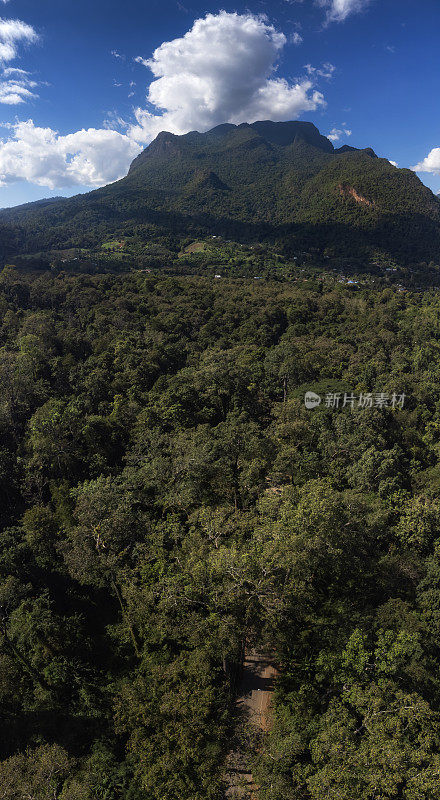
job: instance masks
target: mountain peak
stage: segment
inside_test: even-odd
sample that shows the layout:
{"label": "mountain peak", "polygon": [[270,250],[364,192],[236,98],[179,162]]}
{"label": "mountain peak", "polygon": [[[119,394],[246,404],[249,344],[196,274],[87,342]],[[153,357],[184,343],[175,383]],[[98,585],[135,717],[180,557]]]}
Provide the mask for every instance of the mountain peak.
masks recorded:
{"label": "mountain peak", "polygon": [[237,125],[230,123],[222,123],[205,132],[191,131],[182,135],[177,135],[167,131],[160,132],[156,137],[132,163],[130,173],[152,157],[165,157],[182,155],[183,150],[200,144],[227,141],[236,137],[246,130],[257,139],[261,140],[271,147],[285,147],[302,142],[325,153],[333,154],[335,151],[332,143],[320,133],[317,127],[312,122],[296,121],[276,122],[269,120],[262,120],[251,123],[244,122]]}
{"label": "mountain peak", "polygon": [[369,147],[361,149],[346,144],[334,150],[336,154],[340,154],[350,152],[360,153],[364,153],[369,156],[373,158],[377,158],[377,155],[372,148]]}
{"label": "mountain peak", "polygon": [[182,137],[167,131],[161,131],[151,143],[134,159],[129,168],[129,174],[139,166],[143,164],[146,156],[158,155],[161,156],[167,156],[176,155],[179,151],[179,143]]}
{"label": "mountain peak", "polygon": [[281,146],[287,146],[295,142],[295,140],[302,140],[311,145],[331,154],[334,150],[332,143],[327,138],[322,135],[313,123],[300,121],[275,122],[268,120],[251,123],[250,127],[257,131],[262,138],[271,143]]}

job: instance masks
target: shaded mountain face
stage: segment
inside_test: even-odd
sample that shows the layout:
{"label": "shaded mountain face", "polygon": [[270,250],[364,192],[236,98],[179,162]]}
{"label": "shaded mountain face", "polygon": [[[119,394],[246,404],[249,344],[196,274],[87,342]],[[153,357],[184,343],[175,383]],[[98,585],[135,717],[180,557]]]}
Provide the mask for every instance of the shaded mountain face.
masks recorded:
{"label": "shaded mountain face", "polygon": [[41,208],[35,205],[0,212],[0,243],[4,255],[63,247],[97,245],[109,236],[128,235],[127,231],[151,238],[166,235],[167,231],[177,236],[220,234],[243,240],[272,240],[293,250],[298,247],[356,256],[382,250],[403,261],[440,259],[440,202],[411,171],[398,169],[369,149],[361,150],[345,145],[338,149],[309,122],[282,122],[260,121],[250,124],[222,124],[205,133],[193,131],[180,137],[164,131],[134,160],[126,178],[91,193],[52,203]]}

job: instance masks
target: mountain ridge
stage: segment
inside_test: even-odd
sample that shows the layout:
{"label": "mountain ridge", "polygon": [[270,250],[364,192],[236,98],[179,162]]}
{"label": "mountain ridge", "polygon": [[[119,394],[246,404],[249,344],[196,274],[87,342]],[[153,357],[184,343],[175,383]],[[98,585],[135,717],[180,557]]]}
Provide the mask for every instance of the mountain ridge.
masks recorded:
{"label": "mountain ridge", "polygon": [[299,247],[369,258],[378,250],[402,261],[440,259],[440,201],[411,171],[397,168],[370,148],[358,149],[346,144],[336,149],[313,123],[300,121],[280,122],[263,120],[252,123],[223,123],[204,133],[192,131],[180,136],[163,130],[133,161],[125,178],[89,193],[35,207],[22,207],[0,211],[0,246],[3,258],[17,254],[73,247],[95,247],[110,237],[139,236],[146,242],[170,235],[177,237],[220,234],[241,240],[276,241],[289,252]]}

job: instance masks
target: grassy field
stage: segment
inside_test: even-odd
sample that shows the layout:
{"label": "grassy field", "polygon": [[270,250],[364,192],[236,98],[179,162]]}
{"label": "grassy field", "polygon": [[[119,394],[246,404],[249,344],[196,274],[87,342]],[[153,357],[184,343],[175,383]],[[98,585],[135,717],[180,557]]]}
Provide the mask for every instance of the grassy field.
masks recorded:
{"label": "grassy field", "polygon": [[124,246],[124,241],[112,240],[102,244],[102,249],[110,250],[115,249],[122,249]]}
{"label": "grassy field", "polygon": [[196,241],[187,246],[184,251],[186,253],[197,253],[202,252],[206,249],[207,245],[207,243],[202,241]]}

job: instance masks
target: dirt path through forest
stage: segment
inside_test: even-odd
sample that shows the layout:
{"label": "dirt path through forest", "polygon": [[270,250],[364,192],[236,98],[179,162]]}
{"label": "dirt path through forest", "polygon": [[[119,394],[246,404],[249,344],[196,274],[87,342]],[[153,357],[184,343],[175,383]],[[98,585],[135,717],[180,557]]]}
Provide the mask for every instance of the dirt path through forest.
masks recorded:
{"label": "dirt path through forest", "polygon": [[[243,664],[236,703],[244,723],[248,723],[258,731],[264,733],[270,729],[271,719],[271,707],[274,689],[274,682],[278,673],[272,655],[254,650],[246,652]],[[226,774],[227,786],[226,797],[231,800],[257,800],[257,787],[254,783],[249,762],[249,755],[244,748],[242,743],[237,749],[232,750],[227,759]]]}

